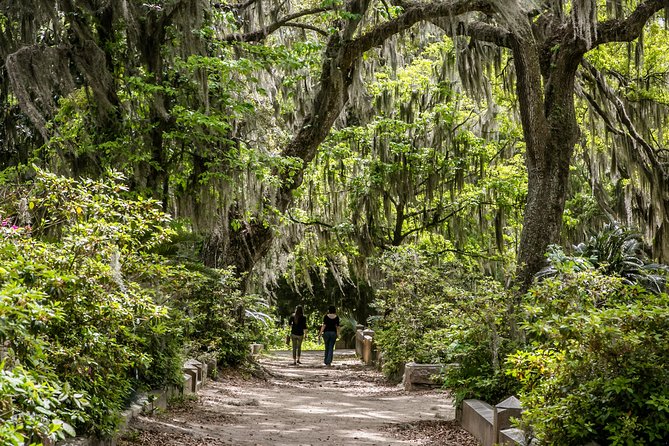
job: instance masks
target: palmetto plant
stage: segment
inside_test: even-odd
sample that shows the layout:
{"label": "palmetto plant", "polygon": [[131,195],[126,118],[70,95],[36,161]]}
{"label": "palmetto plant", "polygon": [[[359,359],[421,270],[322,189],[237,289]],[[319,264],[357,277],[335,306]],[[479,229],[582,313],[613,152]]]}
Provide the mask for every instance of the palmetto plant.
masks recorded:
{"label": "palmetto plant", "polygon": [[547,256],[549,264],[536,275],[537,278],[552,277],[565,270],[578,271],[589,269],[599,269],[603,274],[619,276],[628,284],[638,284],[655,293],[659,293],[665,290],[667,278],[669,274],[669,266],[649,262],[641,236],[638,232],[612,224],[608,224],[599,232],[591,236],[588,240],[573,247],[574,255],[570,256],[564,253],[561,247],[553,245],[549,249]]}
{"label": "palmetto plant", "polygon": [[352,314],[348,313],[343,313],[340,317],[340,336],[345,342],[347,348],[355,345],[355,339],[357,328],[358,322]]}

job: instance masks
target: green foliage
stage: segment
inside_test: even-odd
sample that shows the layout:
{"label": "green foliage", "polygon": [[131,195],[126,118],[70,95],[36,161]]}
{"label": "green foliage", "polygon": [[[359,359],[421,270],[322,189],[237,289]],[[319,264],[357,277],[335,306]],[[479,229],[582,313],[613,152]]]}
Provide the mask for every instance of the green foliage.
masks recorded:
{"label": "green foliage", "polygon": [[[115,431],[118,412],[138,389],[180,381],[180,351],[179,330],[175,330],[176,320],[170,317],[168,308],[155,303],[159,298],[166,299],[161,288],[148,289],[148,285],[182,273],[151,253],[153,248],[167,240],[170,233],[165,224],[168,220],[155,201],[139,198],[134,200],[123,197],[124,189],[118,178],[98,182],[89,180],[75,181],[37,170],[33,186],[27,191],[15,190],[13,198],[2,204],[3,236],[0,241],[0,342],[9,346],[6,366],[24,365],[26,377],[44,383],[45,398],[57,398],[59,403],[49,409],[48,419],[38,419],[30,429],[36,432],[69,432],[69,427],[56,428],[60,418],[80,431],[105,435]],[[85,417],[80,415],[78,402],[83,395],[88,401]],[[20,395],[16,394],[7,400],[9,405],[21,409]],[[14,430],[25,433],[28,428],[14,417]],[[80,398],[69,398],[72,391]]]}
{"label": "green foliage", "polygon": [[652,292],[659,293],[665,289],[669,267],[649,262],[640,233],[613,225],[605,225],[602,230],[591,236],[587,241],[574,247],[574,256],[566,256],[560,247],[552,246],[548,253],[549,265],[537,274],[538,278],[556,276],[559,272],[574,268],[581,270],[594,268],[600,271],[605,275],[614,275],[622,278],[626,284],[640,284]]}
{"label": "green foliage", "polygon": [[355,348],[355,339],[357,328],[358,321],[350,314],[346,312],[340,314],[340,328],[339,339],[343,340],[347,348]]}
{"label": "green foliage", "polygon": [[189,347],[194,355],[209,354],[214,356],[219,365],[228,366],[238,365],[248,359],[248,344],[261,341],[265,327],[273,322],[266,312],[266,304],[255,296],[242,294],[239,288],[239,279],[231,269],[217,270],[199,267],[199,272],[189,284],[186,292],[171,302],[173,306],[181,309],[188,317],[184,335],[191,344]]}
{"label": "green foliage", "polygon": [[[31,189],[16,192],[0,211],[4,219],[0,231],[0,340],[9,346],[9,364],[20,363],[54,389],[74,389],[88,401],[85,416],[74,417],[74,400],[62,396],[65,392],[58,390],[60,404],[52,406],[53,420],[36,418],[34,432],[68,432],[70,424],[79,431],[107,435],[115,430],[118,413],[139,390],[181,383],[182,348],[185,338],[193,355],[213,355],[221,365],[234,365],[246,360],[249,343],[258,341],[269,318],[264,312],[266,305],[256,297],[244,295],[239,291],[239,281],[230,270],[210,270],[193,263],[178,265],[156,252],[192,259],[193,242],[183,224],[173,225],[178,231],[171,230],[169,219],[154,200],[129,197],[118,173],[106,181],[68,179],[37,170]],[[13,433],[27,435],[28,426],[17,417],[28,417],[17,398],[7,400],[18,416],[4,421],[15,423]],[[68,422],[59,428],[58,419]]]}
{"label": "green foliage", "polygon": [[86,420],[85,410],[88,404],[83,394],[72,394],[67,384],[61,386],[57,378],[40,376],[33,372],[26,370],[22,365],[15,365],[8,371],[4,362],[0,363],[0,415],[3,422],[0,426],[0,439],[3,445],[19,446],[45,444],[64,439],[67,435],[74,436],[75,432],[72,424]]}
{"label": "green foliage", "polygon": [[[570,258],[555,250],[552,255],[554,275],[546,276],[521,298],[492,281],[464,274],[457,264],[438,263],[410,249],[399,249],[382,257],[381,267],[387,282],[378,295],[379,318],[375,318],[376,339],[384,357],[384,373],[395,375],[407,361],[457,363],[445,373],[445,385],[454,392],[458,402],[465,398],[479,398],[495,403],[512,394],[519,394],[526,410],[520,425],[542,444],[561,445],[595,443],[602,444],[665,444],[669,439],[669,387],[669,375],[665,366],[669,360],[669,296],[654,289],[646,289],[618,273],[629,268],[604,268],[616,262],[596,264],[597,258],[620,259],[619,265],[636,265],[631,257],[610,255]],[[592,241],[597,254],[619,251],[635,253],[633,239],[615,237],[622,232],[614,231]],[[521,302],[522,312],[514,315],[509,308]]]}
{"label": "green foliage", "polygon": [[[288,326],[270,327],[264,327],[262,340],[267,349],[272,350],[291,350],[292,346],[286,343],[286,335],[290,333],[290,330]],[[302,350],[324,350],[324,345],[321,339],[318,335],[318,328],[314,326],[310,326],[302,343]],[[309,321],[309,316],[307,316]]]}
{"label": "green foliage", "polygon": [[534,436],[544,444],[559,445],[584,444],[592,441],[602,444],[663,444],[669,441],[669,374],[664,366],[669,360],[669,297],[665,294],[651,293],[638,286],[626,284],[622,279],[603,276],[595,270],[562,273],[558,279],[548,279],[535,286],[528,295],[527,320],[523,326],[532,342],[530,349],[510,356],[510,372],[522,385],[522,401],[527,410],[523,417],[524,423],[532,427]]}
{"label": "green foliage", "polygon": [[[381,64],[371,74],[365,90],[370,106],[365,105],[364,112],[353,108],[347,121],[348,127],[331,132],[306,172],[297,211],[291,211],[297,221],[307,223],[297,229],[303,233],[290,265],[295,271],[293,276],[306,281],[305,269],[315,269],[331,264],[344,273],[362,276],[367,259],[381,255],[384,250],[403,245],[431,245],[434,252],[457,253],[464,262],[477,263],[496,277],[503,278],[513,266],[514,245],[518,240],[522,208],[527,186],[519,125],[506,119],[496,128],[492,139],[468,124],[484,122],[496,106],[474,101],[462,93],[456,84],[444,80],[444,70],[453,62],[455,51],[452,40],[435,38],[416,49],[410,63],[400,68],[389,63]],[[375,61],[379,56],[370,52],[369,59]]]}
{"label": "green foliage", "polygon": [[516,348],[509,330],[508,309],[510,294],[495,282],[460,273],[462,266],[457,264],[442,264],[431,261],[414,250],[406,249],[389,253],[382,258],[382,267],[387,281],[386,285],[379,293],[377,304],[383,317],[376,322],[376,341],[383,352],[384,362],[383,370],[387,375],[396,376],[405,362],[459,364],[446,372],[446,386],[454,390],[458,401],[470,397],[484,398],[495,402],[511,395],[514,389],[514,382],[503,373],[503,358]]}

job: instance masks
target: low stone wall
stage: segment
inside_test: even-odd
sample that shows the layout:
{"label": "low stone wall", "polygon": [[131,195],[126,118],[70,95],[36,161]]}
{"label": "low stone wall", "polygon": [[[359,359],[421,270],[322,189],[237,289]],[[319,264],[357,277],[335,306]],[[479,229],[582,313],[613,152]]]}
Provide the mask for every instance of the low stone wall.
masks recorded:
{"label": "low stone wall", "polygon": [[481,446],[506,445],[524,445],[526,444],[523,432],[519,429],[512,427],[512,418],[521,418],[522,408],[518,399],[512,396],[494,406],[483,401],[472,399],[464,401],[461,416],[461,425],[481,442]]}
{"label": "low stone wall", "polygon": [[493,443],[493,423],[494,411],[491,405],[483,401],[474,399],[471,399],[463,401],[461,426],[478,439],[482,446],[491,446]]}
{"label": "low stone wall", "polygon": [[417,388],[434,387],[440,387],[442,384],[440,376],[443,371],[444,367],[442,364],[420,364],[412,362],[405,364],[403,378],[402,382],[406,391],[416,390]]}
{"label": "low stone wall", "polygon": [[120,414],[121,420],[118,431],[113,438],[101,439],[89,437],[78,437],[59,442],[56,446],[116,446],[119,437],[125,433],[131,420],[141,414],[151,414],[161,410],[166,410],[169,401],[174,398],[196,393],[200,390],[216,366],[216,362],[204,363],[190,358],[182,367],[184,379],[182,386],[171,386],[167,388],[152,391],[147,394],[140,395],[127,409]]}
{"label": "low stone wall", "polygon": [[356,353],[366,365],[372,365],[376,362],[377,354],[376,346],[373,339],[374,335],[374,331],[370,329],[358,329],[356,332]]}

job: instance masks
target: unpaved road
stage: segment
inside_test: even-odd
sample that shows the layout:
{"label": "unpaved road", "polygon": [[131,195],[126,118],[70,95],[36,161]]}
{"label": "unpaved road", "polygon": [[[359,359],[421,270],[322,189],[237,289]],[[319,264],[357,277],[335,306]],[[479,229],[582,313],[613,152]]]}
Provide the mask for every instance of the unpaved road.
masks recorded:
{"label": "unpaved road", "polygon": [[[425,444],[419,432],[395,434],[422,426],[419,430],[434,425],[426,420],[446,421],[455,418],[451,397],[440,391],[405,392],[402,387],[388,385],[378,372],[361,364],[352,350],[337,350],[332,368],[322,365],[322,352],[303,352],[302,365],[294,366],[288,352],[275,352],[259,359],[267,379],[244,380],[222,377],[221,381],[209,381],[200,392],[198,401],[154,417],[140,417],[131,423],[132,433],[120,445],[172,446],[181,445],[291,445],[412,445]],[[459,441],[443,444],[465,444]]]}

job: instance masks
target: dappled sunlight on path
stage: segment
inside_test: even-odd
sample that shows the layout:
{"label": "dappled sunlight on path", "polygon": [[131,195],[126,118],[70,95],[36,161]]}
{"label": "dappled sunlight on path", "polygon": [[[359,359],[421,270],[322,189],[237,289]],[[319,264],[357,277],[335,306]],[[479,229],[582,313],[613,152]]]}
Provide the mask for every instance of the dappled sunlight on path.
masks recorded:
{"label": "dappled sunlight on path", "polygon": [[332,445],[416,445],[422,442],[397,439],[387,427],[425,420],[451,420],[454,416],[452,401],[448,394],[438,391],[405,392],[402,387],[387,384],[376,370],[362,365],[351,350],[337,350],[332,367],[322,365],[323,352],[303,352],[302,365],[294,365],[289,352],[274,352],[259,359],[267,379],[244,380],[223,378],[217,382],[209,381],[200,393],[199,402],[155,417],[141,417],[132,423],[132,428],[138,430],[134,444],[154,445],[313,445],[325,443]]}

